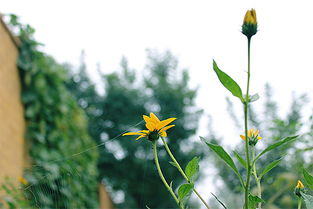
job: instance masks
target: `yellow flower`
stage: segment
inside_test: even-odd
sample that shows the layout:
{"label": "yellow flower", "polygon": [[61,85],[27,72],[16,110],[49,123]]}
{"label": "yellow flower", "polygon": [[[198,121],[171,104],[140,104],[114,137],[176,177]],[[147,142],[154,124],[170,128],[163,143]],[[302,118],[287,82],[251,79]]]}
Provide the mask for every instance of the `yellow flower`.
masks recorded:
{"label": "yellow flower", "polygon": [[28,182],[24,177],[20,176],[19,178],[18,176],[18,180],[21,184],[26,185],[28,184]]}
{"label": "yellow flower", "polygon": [[249,10],[248,10],[245,15],[242,27],[242,33],[248,37],[249,39],[254,35],[257,33],[257,22],[256,11],[253,9]]}
{"label": "yellow flower", "polygon": [[[260,136],[259,135],[259,130],[256,129],[255,131],[252,127],[252,129],[248,130],[248,137],[251,141],[251,139],[255,139],[259,140],[263,138]],[[246,137],[242,135],[239,136],[244,140],[246,139]]]}
{"label": "yellow flower", "polygon": [[166,137],[167,135],[166,130],[175,126],[176,125],[172,125],[166,126],[175,120],[177,119],[175,118],[169,118],[165,120],[160,121],[157,116],[153,113],[151,111],[150,116],[143,115],[143,119],[144,119],[146,123],[146,128],[149,130],[143,130],[136,132],[130,132],[123,134],[123,136],[134,135],[138,135],[140,136],[135,139],[137,140],[144,137],[147,137],[148,140],[154,141],[158,139],[160,135],[162,137]]}
{"label": "yellow flower", "polygon": [[250,9],[252,10],[248,10],[245,15],[243,24],[257,24],[257,20],[256,13],[255,9]]}
{"label": "yellow flower", "polygon": [[[248,131],[249,145],[253,146],[257,144],[258,140],[262,139],[261,135],[260,137],[259,135],[259,131],[258,129],[254,130],[253,128],[249,130]],[[246,140],[246,137],[244,135],[240,135],[241,139]]]}
{"label": "yellow flower", "polygon": [[303,183],[299,180],[298,181],[296,187],[296,189],[303,189],[304,187]]}

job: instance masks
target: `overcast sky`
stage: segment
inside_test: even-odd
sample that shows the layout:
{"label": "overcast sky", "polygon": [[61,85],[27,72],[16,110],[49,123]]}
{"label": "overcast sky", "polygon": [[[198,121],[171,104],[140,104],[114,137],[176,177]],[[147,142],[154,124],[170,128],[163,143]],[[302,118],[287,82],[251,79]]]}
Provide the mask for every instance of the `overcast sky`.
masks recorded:
{"label": "overcast sky", "polygon": [[[161,52],[169,49],[180,60],[180,66],[189,68],[193,86],[200,86],[198,104],[205,109],[205,113],[213,115],[214,125],[222,136],[223,130],[227,130],[225,135],[233,140],[241,133],[234,129],[225,114],[226,108],[225,97],[230,95],[219,83],[217,78],[212,69],[212,58],[216,60],[220,68],[234,78],[242,87],[245,92],[246,72],[246,56],[247,46],[246,39],[240,32],[243,19],[246,9],[256,8],[259,27],[259,31],[252,41],[252,78],[251,93],[258,93],[262,96],[265,82],[269,82],[274,88],[276,97],[280,104],[282,114],[286,111],[291,100],[291,93],[311,93],[313,89],[312,81],[313,61],[313,14],[311,1],[265,0],[260,1],[246,0],[218,0],[214,1],[204,0],[185,1],[181,0],[113,0],[109,1],[47,0],[9,0],[1,2],[1,13],[13,13],[21,17],[22,23],[28,23],[36,29],[36,39],[45,44],[44,50],[55,57],[59,61],[77,64],[81,50],[85,49],[87,62],[91,75],[95,75],[97,62],[101,63],[103,72],[109,72],[119,69],[119,63],[122,56],[126,56],[131,67],[139,70],[144,68],[146,57],[145,48],[157,49]],[[200,134],[207,134],[203,127]],[[240,102],[233,98],[233,102]],[[258,103],[263,103],[261,98]]]}

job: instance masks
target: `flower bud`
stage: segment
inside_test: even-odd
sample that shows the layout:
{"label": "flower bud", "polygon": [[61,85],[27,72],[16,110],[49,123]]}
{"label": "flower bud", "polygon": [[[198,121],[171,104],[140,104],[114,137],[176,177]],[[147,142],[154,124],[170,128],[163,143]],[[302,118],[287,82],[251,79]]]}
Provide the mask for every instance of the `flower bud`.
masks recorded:
{"label": "flower bud", "polygon": [[257,22],[256,11],[253,9],[249,10],[248,10],[245,15],[242,27],[242,33],[248,37],[249,38],[250,38],[257,33]]}
{"label": "flower bud", "polygon": [[304,187],[303,183],[302,183],[299,179],[295,188],[295,191],[294,191],[297,196],[301,197],[301,193],[299,192],[303,191]]}

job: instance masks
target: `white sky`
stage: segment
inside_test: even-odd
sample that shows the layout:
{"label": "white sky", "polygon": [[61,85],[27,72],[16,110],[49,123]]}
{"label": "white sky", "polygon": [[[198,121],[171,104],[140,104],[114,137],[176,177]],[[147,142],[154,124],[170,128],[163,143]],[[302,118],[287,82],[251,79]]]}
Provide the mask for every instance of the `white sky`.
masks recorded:
{"label": "white sky", "polygon": [[[87,1],[61,0],[9,0],[1,2],[1,13],[13,13],[21,17],[22,22],[31,24],[36,30],[36,39],[45,44],[45,51],[53,56],[59,61],[77,64],[81,50],[85,49],[87,62],[91,75],[95,75],[96,71],[95,64],[99,61],[104,72],[110,72],[119,68],[120,59],[123,55],[127,57],[132,68],[143,69],[146,59],[145,49],[149,48],[161,51],[170,50],[179,58],[180,66],[189,68],[193,86],[200,86],[198,104],[205,109],[205,114],[213,114],[214,126],[220,134],[230,137],[232,142],[239,135],[238,131],[231,127],[232,124],[225,114],[226,109],[225,96],[231,96],[219,83],[217,78],[212,69],[212,58],[216,60],[220,68],[234,78],[242,87],[245,92],[246,72],[246,39],[240,32],[243,18],[247,9],[255,8],[257,12],[259,31],[252,41],[252,80],[251,93],[258,93],[262,96],[265,82],[269,82],[274,87],[276,99],[280,102],[281,110],[284,114],[290,103],[292,92],[303,93],[311,93],[313,89],[312,81],[313,61],[313,21],[312,3],[308,0],[291,1],[287,0],[228,0],[195,0],[191,1],[177,0],[121,0],[101,1],[91,0]],[[207,135],[205,128],[201,128],[200,135]],[[258,103],[263,103],[261,98]],[[238,102],[236,98],[232,101]]]}

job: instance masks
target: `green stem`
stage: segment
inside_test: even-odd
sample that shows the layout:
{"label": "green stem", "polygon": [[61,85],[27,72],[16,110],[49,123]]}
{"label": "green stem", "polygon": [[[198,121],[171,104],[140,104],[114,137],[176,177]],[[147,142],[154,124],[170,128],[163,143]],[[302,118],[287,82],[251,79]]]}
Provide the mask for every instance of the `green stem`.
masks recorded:
{"label": "green stem", "polygon": [[251,169],[249,149],[248,127],[248,114],[249,96],[250,77],[250,46],[251,38],[248,38],[248,70],[247,87],[246,96],[244,104],[244,118],[245,136],[245,147],[247,166],[247,177],[245,187],[245,209],[248,209],[248,200],[250,181]]}
{"label": "green stem", "polygon": [[179,204],[179,201],[172,189],[168,184],[164,177],[164,176],[160,167],[159,161],[158,160],[157,151],[156,142],[152,142],[153,146],[154,156],[155,162],[157,169],[159,175],[163,183],[174,199],[179,207],[182,209],[184,208]]}
{"label": "green stem", "polygon": [[[262,193],[261,188],[261,182],[260,184],[261,179],[258,177],[256,168],[256,164],[254,160],[255,160],[255,148],[253,145],[252,150],[252,159],[254,163],[253,162],[252,168],[253,166],[252,170],[253,168],[253,173],[257,186],[257,196],[260,198],[262,198],[261,193]],[[258,209],[261,209],[262,205],[262,203],[259,203],[258,205]]]}
{"label": "green stem", "polygon": [[[166,142],[162,136],[161,138],[164,144],[166,150],[169,155],[179,171],[188,183],[191,183],[191,181],[190,181],[185,173],[178,162],[177,161],[173,155]],[[205,201],[197,191],[194,187],[193,190],[198,197],[200,199],[207,209],[210,209],[208,205]]]}
{"label": "green stem", "polygon": [[298,209],[301,209],[302,200],[301,197],[298,197]]}

